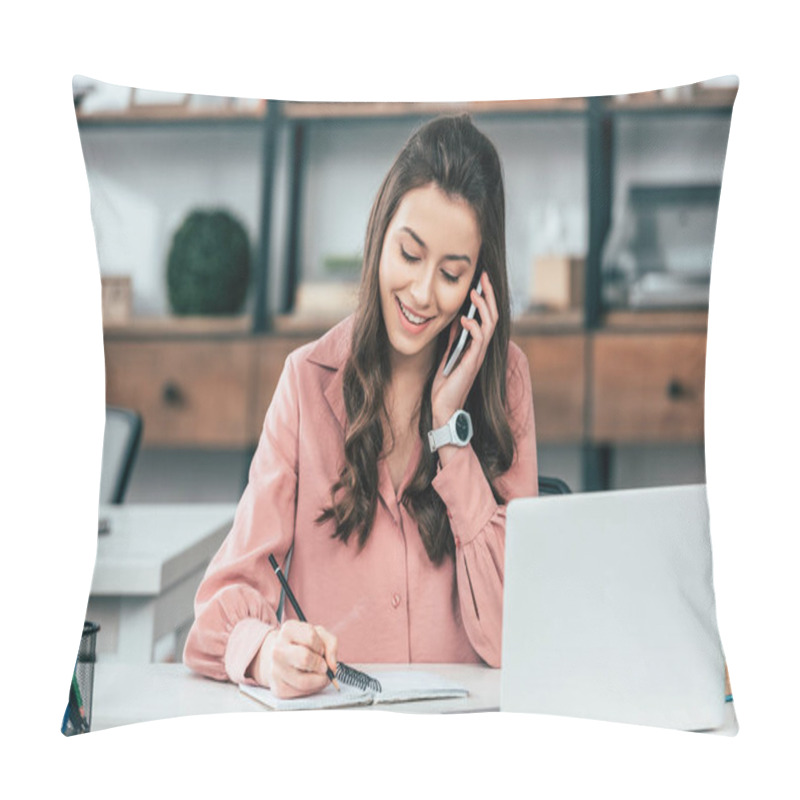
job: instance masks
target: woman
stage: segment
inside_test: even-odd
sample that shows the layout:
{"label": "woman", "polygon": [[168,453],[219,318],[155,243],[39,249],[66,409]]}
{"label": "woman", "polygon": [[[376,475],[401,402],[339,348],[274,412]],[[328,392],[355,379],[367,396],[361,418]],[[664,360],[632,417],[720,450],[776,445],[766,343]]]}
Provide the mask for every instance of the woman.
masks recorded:
{"label": "woman", "polygon": [[[269,409],[232,530],[211,563],[195,598],[196,619],[187,639],[183,660],[193,669],[215,679],[262,684],[283,698],[313,693],[327,685],[326,667],[335,670],[338,657],[350,662],[500,662],[506,502],[512,498],[537,494],[537,471],[534,420],[528,364],[520,349],[509,341],[510,318],[505,256],[504,195],[500,163],[493,145],[464,116],[436,118],[416,131],[396,158],[379,191],[368,222],[358,311],[318,340],[295,351],[287,359]],[[291,586],[309,622],[301,624],[287,605],[282,624],[276,616],[281,587],[267,559],[271,553],[283,565],[291,549]],[[472,341],[452,373],[442,375],[449,345],[464,328]],[[467,320],[463,306],[473,301],[479,316]],[[479,274],[482,296],[471,288]]]}

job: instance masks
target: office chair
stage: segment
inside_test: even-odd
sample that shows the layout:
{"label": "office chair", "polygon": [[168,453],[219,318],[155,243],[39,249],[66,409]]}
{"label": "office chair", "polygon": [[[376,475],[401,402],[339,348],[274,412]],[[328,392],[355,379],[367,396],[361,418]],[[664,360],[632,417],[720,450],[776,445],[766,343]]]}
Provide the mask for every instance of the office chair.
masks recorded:
{"label": "office chair", "polygon": [[565,481],[555,477],[539,476],[538,483],[539,495],[547,495],[570,494],[571,490]]}
{"label": "office chair", "polygon": [[141,415],[133,410],[111,406],[107,406],[103,446],[100,491],[100,504],[119,504],[123,502],[141,440],[143,424]]}

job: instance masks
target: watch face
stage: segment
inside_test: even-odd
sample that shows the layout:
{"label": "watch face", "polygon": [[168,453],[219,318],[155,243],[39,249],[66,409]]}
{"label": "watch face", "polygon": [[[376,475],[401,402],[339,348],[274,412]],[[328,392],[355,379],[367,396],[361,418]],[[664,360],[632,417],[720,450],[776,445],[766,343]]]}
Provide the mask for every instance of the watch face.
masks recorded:
{"label": "watch face", "polygon": [[455,428],[458,439],[463,442],[463,441],[467,440],[469,433],[469,417],[464,413],[460,413],[455,421]]}

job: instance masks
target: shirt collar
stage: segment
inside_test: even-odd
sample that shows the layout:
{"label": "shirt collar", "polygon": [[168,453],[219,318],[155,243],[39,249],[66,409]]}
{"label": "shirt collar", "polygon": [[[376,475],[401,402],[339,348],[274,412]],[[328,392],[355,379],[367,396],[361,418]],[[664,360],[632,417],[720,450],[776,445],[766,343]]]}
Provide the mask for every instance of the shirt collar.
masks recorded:
{"label": "shirt collar", "polygon": [[332,328],[317,341],[308,354],[307,360],[333,373],[324,390],[325,397],[342,429],[346,428],[346,412],[343,393],[343,379],[344,367],[351,351],[351,343],[354,321],[354,316],[350,315]]}
{"label": "shirt collar", "polygon": [[[344,367],[352,349],[352,336],[355,316],[351,315],[333,327],[314,344],[306,357],[307,361],[315,364],[330,372],[330,377],[324,389],[324,396],[344,432],[346,428],[346,412],[343,393],[343,383]],[[388,511],[397,523],[398,506],[388,467],[383,456],[378,463],[379,475],[379,493]],[[413,475],[422,453],[422,439],[417,439],[406,473],[399,488],[398,496],[402,496],[405,487]]]}

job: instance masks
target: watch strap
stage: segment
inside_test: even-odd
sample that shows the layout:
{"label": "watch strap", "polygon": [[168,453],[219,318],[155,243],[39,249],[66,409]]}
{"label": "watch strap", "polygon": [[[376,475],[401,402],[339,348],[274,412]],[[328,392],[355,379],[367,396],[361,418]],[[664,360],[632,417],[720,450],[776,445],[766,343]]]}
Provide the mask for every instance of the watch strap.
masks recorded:
{"label": "watch strap", "polygon": [[428,431],[428,439],[430,451],[434,452],[444,445],[451,443],[453,439],[449,423],[435,430]]}

